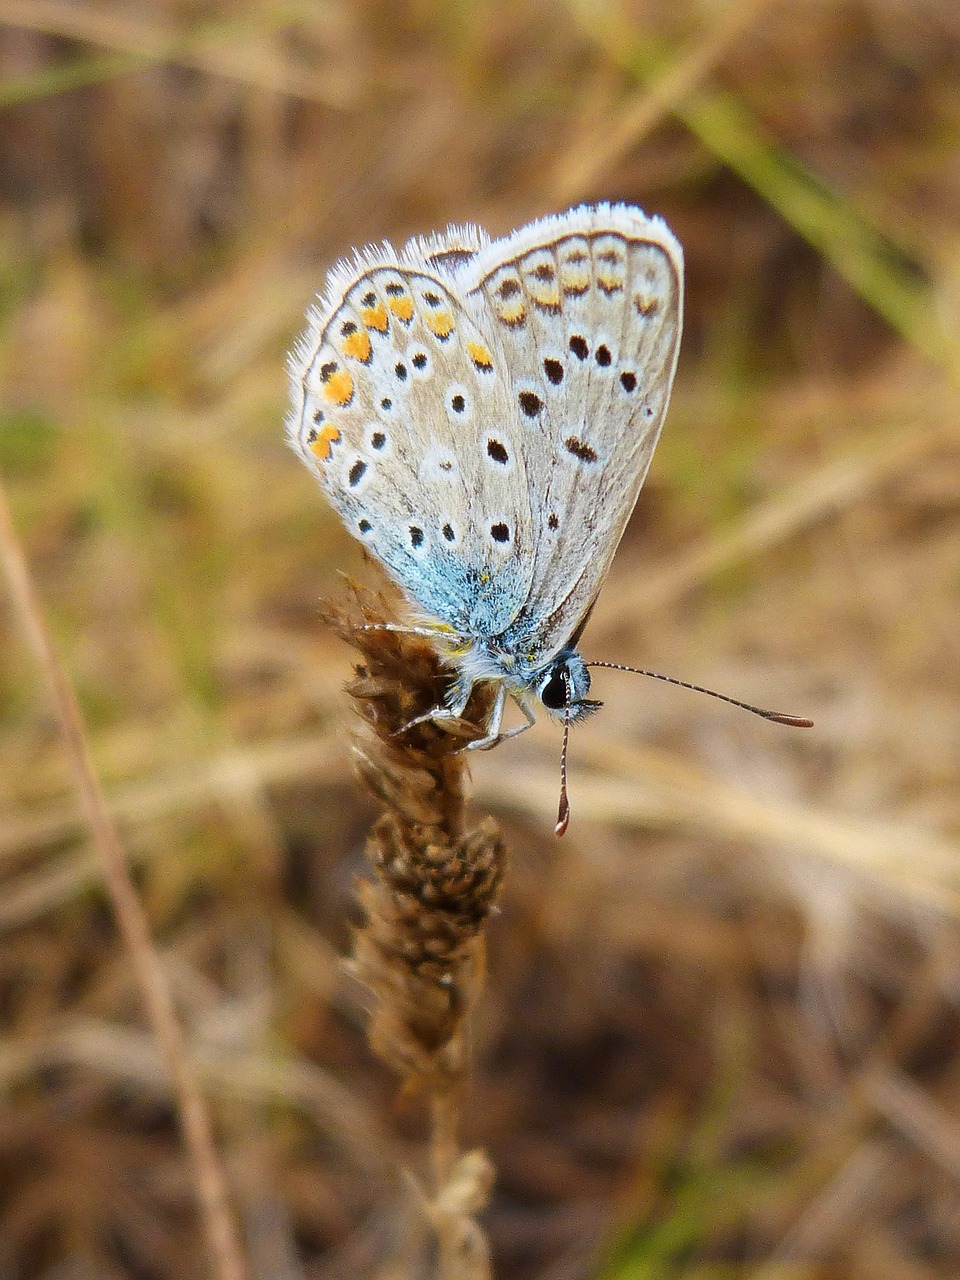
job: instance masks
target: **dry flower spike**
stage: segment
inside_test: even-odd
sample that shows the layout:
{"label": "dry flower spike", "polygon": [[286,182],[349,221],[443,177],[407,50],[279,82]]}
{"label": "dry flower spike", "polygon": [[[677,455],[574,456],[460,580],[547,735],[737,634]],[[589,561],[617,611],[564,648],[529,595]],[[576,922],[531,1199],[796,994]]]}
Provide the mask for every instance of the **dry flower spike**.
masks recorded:
{"label": "dry flower spike", "polygon": [[[465,744],[482,736],[491,698],[487,690],[479,690],[468,707],[468,718],[439,726],[427,720],[404,732],[407,723],[439,703],[448,676],[433,646],[423,637],[377,628],[392,620],[385,600],[358,594],[355,610],[328,610],[327,621],[362,656],[348,689],[358,715],[353,744],[358,775],[383,808],[370,833],[366,847],[374,875],[358,885],[364,920],[356,929],[351,969],[375,997],[368,1034],[372,1048],[400,1074],[407,1088],[425,1092],[431,1100],[433,1192],[428,1219],[447,1224],[437,1237],[446,1275],[463,1274],[452,1240],[471,1239],[472,1274],[486,1275],[486,1251],[472,1216],[486,1201],[487,1174],[481,1179],[456,1231],[449,1227],[450,1185],[463,1164],[455,1133],[468,1062],[466,1018],[482,990],[484,967],[484,925],[497,896],[503,873],[504,850],[496,824],[489,817],[468,829],[465,810]],[[474,1160],[486,1166],[482,1153],[472,1153]]]}

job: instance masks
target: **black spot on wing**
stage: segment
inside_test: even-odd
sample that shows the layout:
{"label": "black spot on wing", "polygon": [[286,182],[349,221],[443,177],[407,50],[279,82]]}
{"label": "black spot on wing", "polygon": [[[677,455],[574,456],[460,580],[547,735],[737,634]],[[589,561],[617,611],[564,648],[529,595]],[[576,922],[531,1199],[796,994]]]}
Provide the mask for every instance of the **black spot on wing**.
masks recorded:
{"label": "black spot on wing", "polygon": [[598,458],[596,451],[590,446],[575,436],[567,437],[564,443],[567,450],[580,461],[590,463],[596,462]]}

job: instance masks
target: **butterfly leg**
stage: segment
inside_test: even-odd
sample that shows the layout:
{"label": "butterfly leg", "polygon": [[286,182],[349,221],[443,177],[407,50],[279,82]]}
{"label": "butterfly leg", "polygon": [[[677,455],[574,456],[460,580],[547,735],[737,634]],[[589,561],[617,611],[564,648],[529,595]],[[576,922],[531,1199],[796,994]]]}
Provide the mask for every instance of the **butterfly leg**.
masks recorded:
{"label": "butterfly leg", "polygon": [[[486,750],[525,731],[535,723],[535,717],[526,704],[515,698],[525,717],[525,724],[505,730],[501,730],[507,695],[507,686],[500,682],[487,724],[487,732],[482,737],[466,743],[465,750]],[[403,726],[401,733],[421,723],[431,722],[438,723],[445,721],[461,719],[472,694],[473,682],[457,680],[453,685],[446,704],[435,708],[413,719]]]}
{"label": "butterfly leg", "polygon": [[438,635],[444,635],[443,629],[436,627],[421,627],[387,623],[379,623],[375,624],[362,624],[357,629],[361,631],[384,631],[417,636],[430,639],[436,639]]}
{"label": "butterfly leg", "polygon": [[473,687],[473,682],[458,680],[452,685],[445,704],[434,708],[428,712],[422,714],[407,722],[399,732],[403,732],[419,724],[429,722],[439,723],[443,721],[456,720],[461,718],[469,701]]}
{"label": "butterfly leg", "polygon": [[495,702],[487,726],[487,734],[483,737],[465,744],[469,750],[486,750],[509,738],[515,737],[535,724],[535,717],[526,704],[514,698],[526,718],[526,723],[501,731],[501,727],[507,694],[506,685],[501,683],[498,689]]}

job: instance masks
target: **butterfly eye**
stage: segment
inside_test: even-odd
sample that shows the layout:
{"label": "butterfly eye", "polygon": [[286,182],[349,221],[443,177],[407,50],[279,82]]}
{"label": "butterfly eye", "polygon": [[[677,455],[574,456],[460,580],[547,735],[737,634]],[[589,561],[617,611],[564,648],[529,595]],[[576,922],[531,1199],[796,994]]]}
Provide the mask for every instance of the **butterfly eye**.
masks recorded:
{"label": "butterfly eye", "polygon": [[566,665],[561,663],[554,666],[539,690],[539,696],[544,706],[549,710],[563,710],[569,703],[569,685]]}

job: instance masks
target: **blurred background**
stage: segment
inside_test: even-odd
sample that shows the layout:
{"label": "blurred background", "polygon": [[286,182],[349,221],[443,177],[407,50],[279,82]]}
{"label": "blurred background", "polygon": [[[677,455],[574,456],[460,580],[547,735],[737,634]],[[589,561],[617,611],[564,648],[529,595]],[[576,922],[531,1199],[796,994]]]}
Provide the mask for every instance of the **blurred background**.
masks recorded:
{"label": "blurred background", "polygon": [[[485,1221],[499,1277],[927,1280],[960,1275],[960,436],[960,8],[951,0],[486,0],[147,0],[2,0],[0,11],[0,472],[198,1061],[258,1278],[404,1277],[404,1167],[422,1171],[423,1115],[364,1042],[365,997],[344,968],[372,805],[353,780],[345,731],[350,652],[319,623],[320,603],[376,576],[283,441],[286,353],[328,265],[354,245],[476,220],[493,234],[583,200],[626,200],[664,216],[685,247],[688,278],[685,336],[672,408],[647,484],[583,643],[586,656],[638,664],[817,720],[800,734],[693,695],[609,671],[594,683],[607,707],[572,736],[570,834],[554,840],[560,734],[548,723],[471,763],[477,813],[494,812],[511,848],[500,913],[493,922],[464,1143],[486,1147],[499,1173]],[[204,1249],[170,1099],[74,796],[47,689],[6,594],[0,595],[0,1278],[195,1277]]]}

